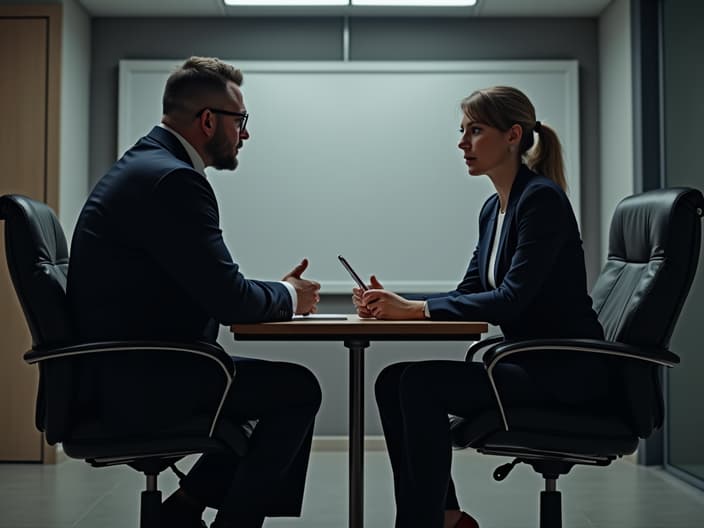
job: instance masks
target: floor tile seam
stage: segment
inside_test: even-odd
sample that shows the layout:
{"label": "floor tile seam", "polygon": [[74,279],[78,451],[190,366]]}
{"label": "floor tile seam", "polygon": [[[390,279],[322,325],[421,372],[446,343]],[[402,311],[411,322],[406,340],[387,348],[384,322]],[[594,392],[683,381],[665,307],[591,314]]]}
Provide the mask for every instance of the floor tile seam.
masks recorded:
{"label": "floor tile seam", "polygon": [[79,517],[71,526],[71,528],[76,528],[91,512],[95,510],[99,503],[107,497],[107,496],[112,495],[115,490],[120,486],[120,481],[114,483],[112,487],[107,491],[102,494],[96,498],[93,502],[87,509],[84,514]]}

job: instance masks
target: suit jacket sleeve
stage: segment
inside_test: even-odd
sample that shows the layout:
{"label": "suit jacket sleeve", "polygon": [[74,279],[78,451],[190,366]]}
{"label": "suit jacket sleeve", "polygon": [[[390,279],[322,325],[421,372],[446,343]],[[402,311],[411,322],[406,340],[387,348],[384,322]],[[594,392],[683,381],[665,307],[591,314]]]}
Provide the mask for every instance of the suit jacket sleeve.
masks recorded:
{"label": "suit jacket sleeve", "polygon": [[[502,281],[496,289],[474,293],[454,292],[447,296],[428,300],[428,306],[432,318],[443,320],[484,320],[496,325],[502,325],[518,318],[549,279],[550,270],[567,235],[568,213],[565,209],[565,205],[557,191],[549,187],[537,187],[526,192],[519,204],[516,212],[517,232],[517,243],[507,271]],[[476,269],[476,250],[473,261]],[[472,284],[474,279],[470,278],[467,284]]]}
{"label": "suit jacket sleeve", "polygon": [[178,169],[167,174],[159,180],[153,189],[152,204],[150,221],[146,222],[145,243],[152,255],[193,300],[221,324],[226,324],[283,320],[290,319],[292,315],[291,298],[285,286],[279,283],[246,279],[239,270],[239,266],[233,260],[224,242],[219,224],[219,212],[215,196],[206,179],[192,170]]}

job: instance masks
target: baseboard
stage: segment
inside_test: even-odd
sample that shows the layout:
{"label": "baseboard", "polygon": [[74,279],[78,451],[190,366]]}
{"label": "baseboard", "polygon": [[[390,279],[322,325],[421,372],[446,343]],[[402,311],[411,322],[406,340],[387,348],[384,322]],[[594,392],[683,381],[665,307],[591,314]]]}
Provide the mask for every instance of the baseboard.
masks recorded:
{"label": "baseboard", "polygon": [[[312,450],[316,452],[346,452],[349,448],[349,440],[347,436],[314,436],[312,444]],[[386,451],[386,444],[383,436],[365,436],[364,443],[364,447],[365,451]]]}
{"label": "baseboard", "polygon": [[69,457],[64,453],[63,447],[61,443],[58,443],[53,446],[51,446],[51,450],[45,458],[43,462],[45,464],[59,464],[69,459]]}
{"label": "baseboard", "polygon": [[622,458],[623,460],[633,464],[636,465],[638,464],[638,454],[637,450],[633,453],[628,455],[624,455]]}

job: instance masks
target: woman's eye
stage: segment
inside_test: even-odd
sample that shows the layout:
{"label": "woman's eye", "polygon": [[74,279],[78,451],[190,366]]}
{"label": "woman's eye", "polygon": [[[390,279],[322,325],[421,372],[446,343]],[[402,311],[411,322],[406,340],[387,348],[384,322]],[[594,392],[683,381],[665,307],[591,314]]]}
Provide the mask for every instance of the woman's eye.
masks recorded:
{"label": "woman's eye", "polygon": [[479,134],[481,132],[481,128],[477,127],[472,127],[471,130],[472,134]]}

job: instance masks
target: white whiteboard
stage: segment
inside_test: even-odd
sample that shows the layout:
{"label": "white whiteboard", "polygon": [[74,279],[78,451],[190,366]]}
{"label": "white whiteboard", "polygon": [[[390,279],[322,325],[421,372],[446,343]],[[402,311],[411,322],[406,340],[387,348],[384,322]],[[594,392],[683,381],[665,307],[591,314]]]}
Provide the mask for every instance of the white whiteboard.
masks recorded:
{"label": "white whiteboard", "polygon": [[[322,293],[349,293],[353,284],[335,257],[343,253],[364,278],[375,272],[386,287],[401,292],[445,291],[454,288],[462,277],[477,240],[479,207],[494,190],[487,177],[469,177],[459,148],[460,100],[476,89],[501,84],[514,86],[525,92],[535,105],[538,119],[555,127],[563,143],[570,199],[579,220],[579,120],[578,65],[576,61],[445,62],[229,62],[244,71],[243,93],[250,118],[248,128],[251,136],[240,153],[237,172],[207,170],[218,199],[225,241],[247,277],[278,280],[305,256],[312,262],[307,276],[322,282]],[[160,120],[162,91],[168,75],[181,61],[120,61],[118,151],[120,155]]]}

